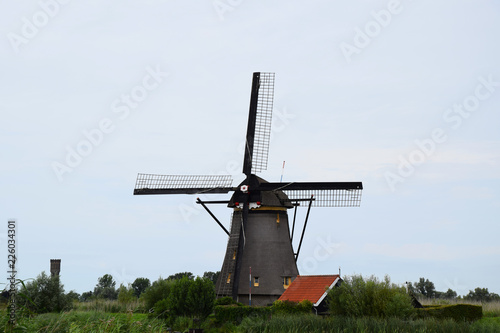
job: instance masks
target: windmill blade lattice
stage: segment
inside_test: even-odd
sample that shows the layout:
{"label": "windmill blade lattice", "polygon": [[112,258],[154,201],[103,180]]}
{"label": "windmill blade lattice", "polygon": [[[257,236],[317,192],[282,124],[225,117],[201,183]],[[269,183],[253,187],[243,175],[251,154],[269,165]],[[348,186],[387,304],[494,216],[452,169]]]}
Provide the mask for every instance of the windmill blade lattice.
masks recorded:
{"label": "windmill blade lattice", "polygon": [[289,183],[264,183],[260,185],[260,189],[275,191],[281,190],[286,194],[291,201],[298,200],[306,201],[313,196],[314,200],[312,203],[312,207],[359,207],[361,202],[361,197],[363,186],[361,182],[291,182]]}
{"label": "windmill blade lattice", "polygon": [[254,147],[252,159],[252,173],[264,171],[267,169],[268,156],[271,131],[272,117],[274,94],[274,87],[275,73],[260,73],[260,82],[258,95],[256,119],[254,143]]}
{"label": "windmill blade lattice", "polygon": [[287,195],[291,201],[304,199],[308,200],[312,195],[314,199],[311,206],[314,207],[359,207],[361,202],[361,196],[362,190],[354,189],[350,190],[340,189],[342,190],[335,189],[330,190],[294,190],[290,191],[284,190]]}
{"label": "windmill blade lattice", "polygon": [[233,181],[231,175],[168,175],[146,174],[138,174],[134,191],[134,195],[161,194],[187,194],[210,193],[227,193],[235,190],[231,186]]}

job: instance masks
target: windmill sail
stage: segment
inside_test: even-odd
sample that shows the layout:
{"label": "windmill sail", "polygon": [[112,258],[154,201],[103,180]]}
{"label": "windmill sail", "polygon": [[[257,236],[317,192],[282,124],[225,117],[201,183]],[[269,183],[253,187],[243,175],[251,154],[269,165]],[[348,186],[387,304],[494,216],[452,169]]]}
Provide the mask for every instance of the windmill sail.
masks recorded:
{"label": "windmill sail", "polygon": [[361,197],[363,187],[361,182],[291,182],[289,183],[264,183],[260,184],[260,189],[268,191],[276,191],[280,190],[284,192],[292,202],[300,200],[309,201],[312,194],[313,198],[312,207],[360,207]]}
{"label": "windmill sail", "polygon": [[355,189],[353,190],[341,190],[337,189],[323,190],[312,190],[294,190],[290,191],[286,190],[282,191],[288,196],[291,201],[298,200],[308,201],[311,196],[314,198],[311,207],[358,207],[360,206],[362,190]]}
{"label": "windmill sail", "polygon": [[267,169],[267,165],[272,121],[272,114],[274,95],[274,87],[275,73],[263,73],[257,72],[253,76],[247,132],[245,147],[245,151],[243,173],[247,175],[263,171]]}
{"label": "windmill sail", "polygon": [[227,175],[168,175],[146,174],[138,174],[134,191],[134,195],[165,194],[190,194],[213,193],[227,193],[235,189],[231,187],[232,181],[231,176]]}

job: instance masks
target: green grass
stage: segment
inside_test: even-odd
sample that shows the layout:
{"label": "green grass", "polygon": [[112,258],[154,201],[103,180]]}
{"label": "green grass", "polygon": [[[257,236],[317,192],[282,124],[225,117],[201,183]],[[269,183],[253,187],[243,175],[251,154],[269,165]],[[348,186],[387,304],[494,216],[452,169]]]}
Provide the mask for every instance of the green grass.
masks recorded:
{"label": "green grass", "polygon": [[385,318],[387,319],[368,317],[361,318],[341,317],[333,317],[325,319],[311,315],[306,316],[282,317],[274,317],[268,321],[257,319],[246,318],[238,328],[238,332],[256,332],[262,333],[273,332],[282,333],[333,332],[409,332],[458,332],[500,332],[500,323],[492,320],[498,318],[486,318],[474,323],[463,322],[459,323],[452,320],[438,320],[434,319],[416,320],[404,320],[396,318]]}
{"label": "green grass", "polygon": [[[483,304],[485,316],[480,320],[473,323],[457,322],[450,320],[423,319],[417,320],[405,320],[394,318],[383,319],[366,317],[362,318],[334,317],[325,318],[312,315],[274,315],[271,319],[245,318],[239,327],[229,323],[217,324],[213,315],[200,325],[206,333],[227,332],[301,332],[395,332],[500,332],[500,301],[493,304]],[[142,308],[140,302],[126,305],[120,304],[116,301],[99,301],[101,302],[76,303],[74,310],[62,313],[51,313],[37,315],[31,318],[20,319],[18,332],[32,332],[51,333],[68,332],[72,333],[89,332],[135,333],[144,332],[167,332],[168,325],[166,321],[155,318],[147,314],[134,311]],[[175,331],[186,332],[188,328],[195,326],[191,318],[180,317],[173,322],[172,327]],[[0,332],[4,331],[7,320],[5,308],[0,313]],[[117,309],[122,312],[109,312]]]}
{"label": "green grass", "polygon": [[81,302],[75,301],[73,304],[73,309],[77,311],[96,311],[110,313],[126,313],[131,311],[135,313],[136,312],[145,312],[145,307],[144,302],[140,300],[136,300],[129,302],[125,303],[121,303],[115,300],[91,300],[93,301]]}
{"label": "green grass", "polygon": [[[87,332],[165,332],[167,328],[164,322],[158,319],[150,318],[145,314],[130,314],[118,313],[114,314],[99,312],[87,312],[72,311],[59,314],[55,313],[40,314],[32,318],[24,318],[18,321],[18,331],[48,333],[69,332],[74,333]],[[1,323],[6,323],[3,319]]]}

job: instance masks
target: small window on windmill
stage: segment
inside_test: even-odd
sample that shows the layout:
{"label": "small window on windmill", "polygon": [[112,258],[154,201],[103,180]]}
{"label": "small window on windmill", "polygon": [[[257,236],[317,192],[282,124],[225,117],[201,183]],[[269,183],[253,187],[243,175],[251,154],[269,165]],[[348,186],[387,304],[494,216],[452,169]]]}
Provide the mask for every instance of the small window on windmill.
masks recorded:
{"label": "small window on windmill", "polygon": [[237,251],[235,250],[233,251],[233,255],[232,259],[235,260],[236,258]]}
{"label": "small window on windmill", "polygon": [[227,278],[226,283],[229,284],[231,280],[231,273],[229,273]]}
{"label": "small window on windmill", "polygon": [[258,287],[259,285],[259,277],[254,277],[254,287]]}
{"label": "small window on windmill", "polygon": [[284,277],[283,280],[283,285],[284,289],[287,289],[291,283],[291,277]]}

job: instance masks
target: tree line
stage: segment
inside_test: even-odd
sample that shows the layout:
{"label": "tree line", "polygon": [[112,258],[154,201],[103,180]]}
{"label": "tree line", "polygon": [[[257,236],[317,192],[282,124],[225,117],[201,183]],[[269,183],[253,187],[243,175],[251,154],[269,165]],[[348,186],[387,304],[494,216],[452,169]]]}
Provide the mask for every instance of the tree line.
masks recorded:
{"label": "tree line", "polygon": [[[106,274],[98,278],[98,282],[92,291],[88,291],[81,294],[78,299],[83,302],[90,300],[97,299],[118,300],[123,302],[132,300],[134,298],[139,298],[151,285],[151,281],[147,278],[141,277],[137,278],[128,287],[122,284],[116,289],[116,283],[111,274]],[[196,277],[190,272],[181,272],[168,276],[165,280],[170,281],[179,280],[186,277],[189,280],[195,280]],[[209,280],[215,285],[220,272],[216,272],[206,271],[201,278]],[[160,276],[159,280],[163,280]]]}
{"label": "tree line", "polygon": [[[96,300],[116,300],[121,303],[127,303],[140,298],[143,299],[147,310],[155,309],[160,312],[178,313],[183,314],[190,309],[196,309],[200,303],[212,306],[215,299],[215,286],[220,272],[209,272],[204,273],[202,277],[196,277],[190,272],[180,272],[169,276],[165,279],[160,277],[157,281],[152,282],[147,278],[142,277],[136,278],[132,284],[116,286],[116,282],[110,273],[97,278],[97,283],[92,290],[79,294],[74,291],[65,292],[59,276],[48,276],[44,271],[35,279],[20,283],[17,304],[26,311],[34,313],[57,312],[70,309],[74,301],[86,302]],[[457,292],[449,288],[446,292],[437,291],[433,282],[421,277],[418,281],[406,283],[408,292],[419,298],[451,299],[483,302],[500,301],[500,296],[484,288],[477,287],[464,296],[457,296]],[[1,295],[0,301],[7,302],[7,295]],[[205,314],[206,309],[193,310]]]}
{"label": "tree line", "polygon": [[500,301],[500,297],[498,294],[488,291],[488,288],[482,288],[478,287],[473,290],[470,290],[468,294],[463,296],[458,296],[456,291],[455,291],[450,288],[445,292],[437,291],[435,287],[434,283],[422,277],[416,282],[407,282],[409,292],[418,297],[438,299],[463,300],[483,302],[496,301]]}
{"label": "tree line", "polygon": [[[199,289],[196,291],[203,295],[201,291],[203,289],[215,299],[215,285],[220,272],[205,272],[202,277],[196,277],[190,272],[182,272],[171,275],[167,279],[160,278],[152,284],[148,278],[140,277],[135,279],[133,283],[127,285],[121,284],[117,289],[116,282],[111,274],[106,274],[98,278],[96,286],[90,291],[84,292],[80,294],[72,290],[66,293],[63,285],[58,275],[50,276],[43,271],[37,278],[27,281],[22,281],[18,284],[17,303],[22,312],[33,313],[37,313],[58,312],[71,309],[74,301],[86,302],[96,300],[116,300],[122,303],[127,303],[137,299],[143,296],[149,305],[154,306],[149,300],[154,299],[159,291],[158,286],[168,285],[170,289],[178,281],[188,281],[183,284],[184,287],[193,285],[192,290]],[[3,292],[0,297],[0,303],[8,303],[8,292]],[[183,297],[188,296],[184,291],[180,293]],[[178,301],[172,299],[169,304],[173,304]],[[161,296],[159,300],[164,300]]]}

